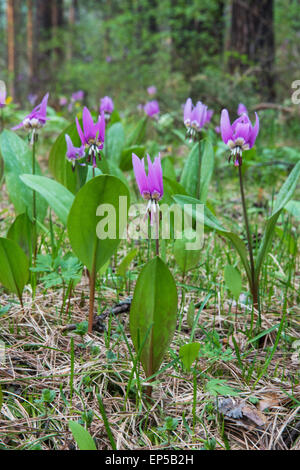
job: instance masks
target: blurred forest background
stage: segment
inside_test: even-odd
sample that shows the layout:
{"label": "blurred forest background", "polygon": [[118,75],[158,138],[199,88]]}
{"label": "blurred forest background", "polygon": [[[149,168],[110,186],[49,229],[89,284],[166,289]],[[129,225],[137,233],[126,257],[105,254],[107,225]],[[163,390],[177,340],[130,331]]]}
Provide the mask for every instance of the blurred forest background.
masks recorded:
{"label": "blurred forest background", "polygon": [[161,109],[177,108],[189,96],[201,100],[215,110],[225,107],[236,109],[237,104],[242,101],[251,106],[258,103],[273,102],[289,105],[292,92],[291,87],[292,81],[300,78],[300,0],[75,0],[0,0],[0,55],[1,79],[7,81],[9,93],[15,101],[23,105],[35,95],[41,96],[50,90],[50,102],[53,107],[59,107],[59,99],[79,90],[85,91],[85,102],[90,105],[104,95],[112,95],[118,107],[135,108],[145,95],[145,88],[155,84]]}

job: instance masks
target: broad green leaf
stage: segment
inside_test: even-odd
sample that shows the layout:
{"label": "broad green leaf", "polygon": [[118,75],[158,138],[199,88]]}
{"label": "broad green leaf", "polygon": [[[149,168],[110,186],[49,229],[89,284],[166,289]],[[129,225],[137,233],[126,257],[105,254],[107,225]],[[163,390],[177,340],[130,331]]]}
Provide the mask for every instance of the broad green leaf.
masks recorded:
{"label": "broad green leaf", "polygon": [[144,116],[144,117],[140,119],[136,126],[134,127],[132,131],[128,133],[128,136],[126,140],[126,146],[129,147],[135,145],[139,145],[143,142],[145,137],[147,124],[148,120],[147,116]]}
{"label": "broad green leaf", "polygon": [[300,220],[300,201],[292,200],[290,200],[285,206],[285,210],[287,210],[296,220]]}
{"label": "broad green leaf", "polygon": [[24,213],[17,216],[7,232],[7,238],[16,242],[22,249],[30,259],[35,245],[34,240],[32,227],[33,227],[32,223],[27,214]]}
{"label": "broad green leaf", "polygon": [[221,395],[226,396],[238,396],[239,392],[228,385],[227,384],[225,380],[216,378],[217,379],[212,379],[208,381],[207,380],[206,387],[205,387],[209,394],[215,396]]}
{"label": "broad green leaf", "polygon": [[97,167],[93,169],[93,168],[92,165],[88,165],[87,175],[86,178],[86,182],[90,181],[94,176],[93,174],[93,170],[94,170],[95,176],[98,176],[102,174],[102,171],[98,168]]}
{"label": "broad green leaf", "polygon": [[265,257],[269,250],[273,236],[277,221],[282,210],[292,197],[297,185],[298,179],[300,175],[300,160],[295,166],[291,172],[287,179],[281,188],[276,198],[272,214],[268,219],[266,225],[264,235],[260,244],[256,259],[255,268],[255,278],[257,283],[259,278],[262,265]]}
{"label": "broad green leaf", "polygon": [[200,343],[195,342],[193,343],[189,343],[182,346],[181,347],[179,351],[179,355],[181,359],[186,370],[189,371],[193,363],[197,358],[199,353],[200,347]]}
{"label": "broad green leaf", "polygon": [[180,183],[188,194],[193,197],[196,197],[197,187],[198,183],[199,169],[199,143],[196,143],[192,148],[185,162],[185,163],[180,180]]}
{"label": "broad green leaf", "polygon": [[66,187],[54,180],[43,176],[29,175],[23,175],[19,178],[29,187],[34,190],[42,196],[53,210],[56,214],[62,223],[66,226],[69,212],[74,200],[74,196]]}
{"label": "broad green leaf", "polygon": [[120,264],[117,269],[117,275],[124,277],[126,276],[126,272],[128,271],[129,267],[133,260],[136,256],[138,252],[139,251],[135,248],[130,251],[129,252],[125,257]]}
{"label": "broad green leaf", "polygon": [[132,339],[136,352],[139,352],[139,347],[143,342],[149,330],[150,332],[141,353],[141,361],[147,378],[158,371],[168,347],[173,337],[175,331],[177,320],[177,296],[176,285],[172,275],[167,267],[159,257],[155,257],[144,266],[138,278],[135,289],[130,311],[130,331]]}
{"label": "broad green leaf", "polygon": [[[94,178],[85,184],[76,195],[69,214],[67,226],[71,245],[76,255],[79,259],[91,272],[94,267],[96,273],[112,255],[120,242],[120,237],[123,233],[119,234],[119,218],[122,218],[126,229],[127,219],[127,212],[130,203],[129,198],[129,192],[127,188],[120,179],[109,175],[101,175]],[[120,207],[121,215],[119,212],[119,199],[123,195],[127,200],[127,207]],[[99,239],[97,234],[102,228],[106,233],[102,235],[108,237],[104,239]],[[99,211],[102,205],[106,205],[105,211],[101,216]]]}
{"label": "broad green leaf", "polygon": [[115,163],[114,161],[104,158],[102,160],[97,163],[98,167],[102,173],[102,174],[111,175],[116,177],[120,179],[126,186],[129,189],[128,181],[123,172]]}
{"label": "broad green leaf", "polygon": [[[32,190],[29,188],[21,181],[20,176],[25,173],[32,174],[32,151],[28,143],[22,139],[13,132],[4,129],[0,136],[0,149],[5,165],[5,174],[6,186],[10,199],[14,206],[17,213],[18,214],[27,212],[32,221],[33,194]],[[43,198],[37,195],[36,199],[37,217],[41,222],[44,218],[47,210],[47,205]],[[38,164],[36,161],[36,174],[41,174],[41,172]]]}
{"label": "broad green leaf", "polygon": [[242,239],[239,238],[236,234],[225,229],[217,219],[208,208],[207,206],[204,206],[204,221],[201,217],[201,212],[196,212],[196,205],[202,202],[192,197],[180,195],[173,196],[173,200],[181,206],[185,212],[201,223],[204,223],[205,226],[216,231],[219,235],[228,238],[231,242],[238,253],[240,257],[246,272],[250,286],[252,285],[252,281],[250,267],[248,259],[248,255],[246,247]]}
{"label": "broad green leaf", "polygon": [[176,175],[173,163],[172,162],[171,158],[167,157],[161,160],[162,169],[164,177],[168,178],[169,180],[176,181]]}
{"label": "broad green leaf", "polygon": [[195,306],[193,302],[192,301],[189,305],[187,313],[187,323],[190,328],[192,328],[194,324],[195,310]]}
{"label": "broad green leaf", "polygon": [[134,145],[136,146],[132,146],[124,148],[121,155],[120,165],[119,166],[122,171],[128,171],[132,169],[132,153],[135,153],[141,160],[145,155],[145,150],[146,152],[145,146],[139,145]]}
{"label": "broad green leaf", "polygon": [[173,250],[175,259],[183,274],[184,274],[198,265],[201,257],[201,250],[199,249],[187,250],[186,246],[194,241],[196,232],[191,229],[184,231],[182,235],[182,239],[176,239],[175,241]]}
{"label": "broad green leaf", "polygon": [[66,153],[67,149],[65,135],[69,135],[75,147],[81,147],[81,142],[76,127],[76,123],[72,123],[58,136],[51,149],[49,157],[49,169],[56,181],[60,183],[64,186],[71,192],[74,194],[82,187],[85,182],[87,173],[87,166],[76,165],[75,170],[72,169],[72,163],[66,159]]}
{"label": "broad green leaf", "polygon": [[116,165],[119,166],[121,158],[122,151],[124,147],[125,143],[125,135],[123,126],[121,122],[117,122],[110,127],[106,133],[104,145],[104,152],[105,158],[111,161]]}
{"label": "broad green leaf", "polygon": [[92,437],[88,431],[82,426],[77,422],[69,420],[68,424],[69,428],[80,450],[97,450],[95,443]]}
{"label": "broad green leaf", "polygon": [[213,174],[214,164],[214,153],[212,144],[210,139],[205,139],[203,143],[203,148],[202,146],[203,151],[201,159],[201,167],[200,190],[200,199],[204,204],[207,198],[209,187],[210,182]]}
{"label": "broad green leaf", "polygon": [[230,265],[226,265],[224,272],[225,282],[227,287],[231,292],[235,299],[238,299],[240,295],[242,287],[242,281],[241,276],[238,270],[234,267]]}
{"label": "broad green leaf", "polygon": [[21,302],[23,290],[29,278],[29,262],[27,257],[24,252],[15,241],[4,238],[0,238],[0,283],[9,291],[16,294]]}
{"label": "broad green leaf", "polygon": [[0,154],[0,189],[2,185],[4,180],[4,161],[2,157],[1,156]]}

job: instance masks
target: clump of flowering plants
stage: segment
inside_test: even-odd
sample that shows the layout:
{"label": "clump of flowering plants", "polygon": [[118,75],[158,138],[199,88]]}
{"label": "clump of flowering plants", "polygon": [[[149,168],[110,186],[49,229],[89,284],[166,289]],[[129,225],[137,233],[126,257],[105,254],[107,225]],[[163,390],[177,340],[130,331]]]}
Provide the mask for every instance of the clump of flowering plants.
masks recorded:
{"label": "clump of flowering plants", "polygon": [[[263,262],[270,248],[277,220],[284,207],[291,198],[296,187],[300,172],[300,161],[296,164],[278,194],[271,214],[266,221],[264,234],[258,247],[254,247],[251,232],[251,222],[248,217],[246,199],[244,190],[243,173],[243,159],[247,157],[247,151],[254,146],[259,132],[259,119],[257,113],[255,121],[253,125],[243,105],[239,107],[240,116],[231,124],[228,111],[224,109],[221,114],[220,127],[221,135],[224,142],[230,150],[230,154],[229,161],[233,160],[233,167],[238,171],[242,206],[247,240],[247,247],[242,238],[235,233],[225,228],[206,206],[204,208],[204,224],[208,228],[216,231],[219,235],[228,239],[237,251],[240,257],[248,279],[250,290],[252,296],[254,309],[258,310],[258,326],[260,326],[261,320],[260,314],[261,310],[259,295],[259,281]],[[197,214],[194,208],[189,207],[185,209],[185,204],[195,205],[203,201],[187,196],[176,195],[172,198],[179,204],[193,217],[197,218]]]}

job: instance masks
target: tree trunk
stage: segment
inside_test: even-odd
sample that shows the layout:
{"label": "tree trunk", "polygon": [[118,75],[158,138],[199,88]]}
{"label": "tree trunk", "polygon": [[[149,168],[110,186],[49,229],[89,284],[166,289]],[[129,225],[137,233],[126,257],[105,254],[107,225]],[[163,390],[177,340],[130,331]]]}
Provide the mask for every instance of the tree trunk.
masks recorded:
{"label": "tree trunk", "polygon": [[[275,87],[274,73],[273,69],[275,53],[273,19],[273,11],[274,9],[273,0],[251,0],[251,2],[243,0],[232,0],[230,49],[233,53],[229,63],[231,71],[238,70],[242,72],[246,71],[252,65],[257,68],[257,86],[264,99],[272,101],[275,97]],[[241,56],[246,56],[249,62],[247,65]]]}
{"label": "tree trunk", "polygon": [[31,0],[27,0],[27,53],[28,67],[29,89],[31,92],[31,84],[35,74],[34,50],[34,33],[33,10],[33,1]]}
{"label": "tree trunk", "polygon": [[16,80],[15,73],[15,29],[14,24],[15,26],[14,19],[14,0],[7,0],[7,37],[8,57],[9,87],[9,91],[14,100],[16,99],[15,92],[15,78]]}

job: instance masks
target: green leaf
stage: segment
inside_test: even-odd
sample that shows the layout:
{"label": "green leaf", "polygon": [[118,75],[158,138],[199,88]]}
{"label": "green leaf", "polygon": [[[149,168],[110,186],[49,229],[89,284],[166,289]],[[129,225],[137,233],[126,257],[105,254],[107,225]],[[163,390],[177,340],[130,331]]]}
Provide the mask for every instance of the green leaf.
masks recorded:
{"label": "green leaf", "polygon": [[4,161],[2,157],[1,156],[0,154],[0,189],[2,185],[4,180]]}
{"label": "green leaf", "polygon": [[123,171],[127,171],[132,170],[132,153],[135,153],[141,160],[145,155],[145,146],[137,145],[133,146],[132,146],[124,148],[121,155],[120,165],[119,165],[121,170]]}
{"label": "green leaf", "polygon": [[161,160],[162,169],[164,177],[165,177],[172,181],[176,181],[176,173],[171,158],[167,157]]}
{"label": "green leaf", "polygon": [[238,396],[239,392],[230,387],[225,381],[226,380],[218,379],[210,379],[206,384],[206,389],[210,395],[216,396],[220,395],[225,396]]}
{"label": "green leaf", "polygon": [[30,259],[35,245],[34,240],[32,227],[32,223],[27,214],[24,213],[17,216],[7,232],[7,238],[16,242],[22,249]]}
{"label": "green leaf", "polygon": [[193,302],[192,301],[189,305],[189,306],[187,314],[187,323],[190,328],[192,328],[194,324],[195,310],[195,306]]}
{"label": "green leaf", "polygon": [[248,255],[246,247],[242,239],[241,239],[234,233],[224,228],[221,224],[208,208],[207,206],[204,206],[204,220],[202,219],[201,212],[196,211],[196,204],[202,204],[200,200],[188,196],[178,195],[172,196],[173,200],[181,206],[185,212],[195,219],[202,223],[207,227],[216,231],[219,235],[224,237],[230,240],[232,244],[238,253],[240,257],[246,272],[250,286],[252,285],[252,280],[250,267],[248,259]]}
{"label": "green leaf", "polygon": [[146,115],[145,117],[141,118],[137,124],[134,128],[129,134],[128,132],[128,136],[126,140],[126,145],[127,147],[135,145],[140,145],[143,141],[145,137],[148,119]]}
{"label": "green leaf", "polygon": [[203,143],[203,149],[201,161],[201,167],[200,190],[200,200],[204,203],[206,202],[209,186],[213,174],[214,164],[214,153],[212,144],[210,139],[205,139]]}
{"label": "green leaf", "polygon": [[80,450],[97,450],[95,443],[92,437],[88,431],[82,426],[77,422],[69,420],[68,423],[69,428],[72,433],[75,440]]}
{"label": "green leaf", "polygon": [[29,187],[34,190],[42,196],[53,210],[56,214],[62,223],[66,226],[69,212],[74,200],[74,195],[65,187],[61,184],[54,180],[43,176],[29,175],[23,175],[19,178]]}
{"label": "green leaf", "polygon": [[192,148],[185,162],[185,163],[180,180],[180,183],[188,194],[191,196],[196,197],[197,187],[198,183],[199,167],[199,143],[196,143]]}
{"label": "green leaf", "polygon": [[141,361],[147,378],[158,371],[168,347],[173,337],[175,331],[177,320],[177,296],[176,285],[172,275],[167,267],[159,257],[155,257],[144,266],[138,278],[135,289],[130,311],[130,331],[132,340],[137,353],[150,328],[150,332],[141,353]]}
{"label": "green leaf", "polygon": [[189,371],[193,363],[197,358],[199,353],[200,347],[200,343],[195,342],[193,343],[189,343],[182,346],[181,347],[179,351],[179,355],[181,359],[186,370]]}
{"label": "green leaf", "polygon": [[[120,241],[120,237],[124,235],[119,233],[119,218],[123,217],[126,230],[127,216],[126,208],[121,208],[121,216],[119,213],[119,197],[124,196],[127,200],[127,211],[129,206],[129,192],[127,188],[118,178],[108,175],[101,175],[92,179],[82,187],[75,197],[74,201],[69,214],[67,226],[71,245],[76,255],[79,259],[91,272],[94,268],[97,273],[114,252]],[[97,213],[97,208],[104,204],[110,205],[109,212],[104,212],[102,219]],[[97,228],[100,230],[102,226],[104,232],[110,231],[105,239],[99,239],[97,233]],[[110,214],[112,220],[108,221]]]}
{"label": "green leaf", "polygon": [[300,201],[292,200],[290,200],[285,206],[285,210],[289,212],[296,220],[300,220]]}
{"label": "green leaf", "polygon": [[108,128],[105,138],[104,149],[104,153],[105,157],[111,161],[116,165],[119,166],[121,158],[122,151],[124,147],[125,141],[125,135],[123,126],[121,122],[117,122]]}
{"label": "green leaf", "polygon": [[[6,186],[10,199],[14,206],[17,213],[27,213],[32,221],[33,194],[32,190],[29,188],[21,181],[20,176],[25,173],[32,174],[32,152],[28,143],[12,132],[5,129],[0,136],[0,150],[5,163],[5,174]],[[44,218],[47,210],[47,204],[38,194],[36,199],[37,217],[41,222]],[[41,174],[41,172],[38,164],[36,161],[36,174]]]}
{"label": "green leaf", "polygon": [[138,252],[139,251],[135,248],[130,251],[129,252],[122,261],[118,267],[117,271],[117,275],[124,277],[125,277],[131,263],[136,256]]}
{"label": "green leaf", "polygon": [[291,172],[287,179],[281,188],[279,192],[275,202],[273,211],[270,217],[268,218],[265,230],[264,235],[260,244],[256,259],[255,268],[255,278],[257,283],[259,278],[262,265],[265,257],[269,250],[278,218],[281,212],[285,206],[291,198],[296,188],[297,182],[300,175],[300,160],[295,166]]}
{"label": "green leaf", "polygon": [[22,301],[22,296],[23,290],[29,278],[29,262],[27,257],[23,251],[15,241],[4,238],[0,238],[0,257],[1,261],[0,266],[0,283],[7,289],[17,295],[20,301]]}
{"label": "green leaf", "polygon": [[176,239],[175,241],[173,250],[175,259],[183,274],[184,274],[198,265],[201,257],[201,250],[189,250],[186,248],[187,244],[192,243],[195,237],[196,233],[194,230],[191,229],[184,231],[182,235],[182,239]]}
{"label": "green leaf", "polygon": [[240,274],[238,270],[234,267],[228,264],[225,268],[224,272],[225,282],[227,287],[231,292],[236,300],[237,299],[238,299],[240,295],[242,287],[242,279]]}
{"label": "green leaf", "polygon": [[[76,165],[75,171],[72,168],[72,163],[66,159],[66,153],[67,149],[65,135],[69,135],[75,147],[81,147],[81,142],[76,127],[76,123],[72,123],[58,136],[51,149],[49,157],[49,169],[55,180],[67,188],[71,193],[75,194],[82,187],[85,182],[87,173],[87,166]],[[23,173],[27,173],[25,170]]]}

